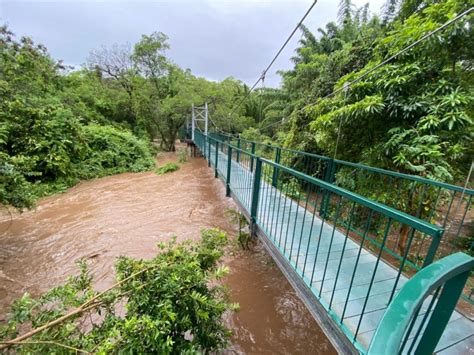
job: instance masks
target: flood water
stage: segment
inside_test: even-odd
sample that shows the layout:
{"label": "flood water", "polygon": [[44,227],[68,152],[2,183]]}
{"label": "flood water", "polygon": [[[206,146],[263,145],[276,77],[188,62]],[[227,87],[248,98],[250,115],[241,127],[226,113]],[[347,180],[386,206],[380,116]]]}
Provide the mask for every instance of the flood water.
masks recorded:
{"label": "flood water", "polygon": [[[138,258],[152,258],[156,252],[156,243],[177,236],[179,240],[199,238],[199,231],[203,228],[220,227],[232,235],[237,231],[224,215],[227,208],[236,208],[231,199],[225,197],[223,185],[217,180],[202,158],[195,158],[183,164],[179,171],[160,176],[150,172],[133,174],[127,173],[81,183],[63,194],[52,196],[41,200],[35,210],[13,215],[13,219],[4,211],[0,211],[0,322],[5,320],[9,304],[25,292],[35,295],[64,282],[67,275],[78,273],[74,263],[77,259],[86,258],[94,275],[96,288],[100,291],[113,283],[113,264],[120,254]],[[225,259],[232,272],[224,281],[229,285],[231,300],[240,304],[240,311],[230,316],[228,322],[234,333],[231,346],[225,352],[256,354],[266,353],[273,354],[292,353],[331,354],[336,352],[275,264],[258,243],[249,252],[237,249]],[[173,155],[164,154],[158,160],[158,164],[174,159]]]}

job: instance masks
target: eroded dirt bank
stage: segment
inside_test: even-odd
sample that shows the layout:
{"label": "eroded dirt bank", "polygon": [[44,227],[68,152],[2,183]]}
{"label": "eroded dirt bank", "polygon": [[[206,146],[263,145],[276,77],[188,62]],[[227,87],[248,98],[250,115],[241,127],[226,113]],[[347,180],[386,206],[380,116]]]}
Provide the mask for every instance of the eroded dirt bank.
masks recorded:
{"label": "eroded dirt bank", "polygon": [[[36,210],[14,215],[11,223],[9,215],[3,212],[0,216],[0,320],[4,319],[10,302],[27,291],[35,295],[63,282],[66,276],[77,272],[74,261],[80,258],[87,258],[99,289],[103,289],[112,283],[115,258],[122,255],[144,258],[152,257],[156,252],[156,243],[176,235],[179,240],[198,238],[200,229],[218,226],[233,235],[235,228],[223,214],[226,209],[235,207],[231,199],[225,197],[223,185],[213,175],[202,158],[195,158],[184,164],[179,171],[159,177],[152,172],[133,174],[122,174],[82,183],[63,194],[50,197],[39,202]],[[231,346],[226,352],[263,353],[336,353],[331,345],[268,255],[257,245],[250,251],[237,251],[226,259],[232,271],[226,281],[230,288],[232,301],[240,303],[241,310],[232,316],[228,321],[234,332]],[[159,160],[159,164],[175,158],[171,155],[164,155]]]}

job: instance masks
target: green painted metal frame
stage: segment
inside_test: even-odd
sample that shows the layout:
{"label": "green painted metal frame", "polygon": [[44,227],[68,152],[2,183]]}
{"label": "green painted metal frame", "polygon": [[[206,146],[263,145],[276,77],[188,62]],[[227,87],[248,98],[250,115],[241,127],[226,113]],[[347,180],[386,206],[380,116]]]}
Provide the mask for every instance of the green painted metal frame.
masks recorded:
{"label": "green painted metal frame", "polygon": [[[281,162],[283,154],[292,154],[292,156],[300,156],[306,159],[315,159],[325,166],[324,173],[321,177],[324,181],[331,183],[335,180],[336,171],[341,168],[352,168],[376,174],[380,174],[389,178],[396,178],[417,183],[422,184],[421,193],[416,211],[412,215],[417,218],[424,219],[421,215],[421,210],[426,207],[423,204],[423,197],[426,192],[426,187],[429,186],[438,189],[434,204],[432,200],[431,211],[426,215],[427,221],[431,223],[433,217],[437,209],[442,189],[452,193],[449,200],[449,205],[442,224],[442,228],[446,230],[449,215],[452,210],[454,199],[460,195],[465,197],[465,205],[463,215],[456,229],[454,239],[459,236],[468,211],[472,208],[472,201],[474,194],[474,189],[463,189],[462,187],[425,178],[369,166],[363,164],[334,159],[320,155],[276,146],[268,144],[255,142],[238,137],[236,141],[239,147],[243,144],[243,151],[246,147],[250,147],[250,153],[259,156],[258,150],[266,149],[275,152],[268,156],[268,160],[272,160],[278,164],[285,165],[285,161]],[[324,216],[328,209],[329,205],[327,192],[325,198],[321,200],[319,210],[320,216]],[[395,250],[385,246],[385,250],[390,254],[400,260],[404,259],[402,254]],[[217,138],[229,145],[232,142],[233,136],[223,134],[219,134]],[[444,256],[442,255],[435,255],[434,251],[438,248],[433,247],[429,254],[429,260],[423,262],[423,266],[429,264],[433,258]],[[474,294],[474,287],[469,294],[463,294],[463,298],[474,304],[472,297]],[[278,178],[278,169],[274,168],[273,174],[272,185],[275,186]],[[407,264],[419,270],[421,266],[408,260]],[[413,193],[414,187],[410,187],[410,193]],[[361,231],[354,229],[355,234]],[[400,210],[397,205],[395,209]],[[377,244],[376,240],[371,242]]]}
{"label": "green painted metal frame", "polygon": [[[215,177],[219,176],[218,168],[219,154],[220,150],[227,151],[227,161],[225,181],[226,187],[226,194],[230,196],[231,190],[231,165],[233,161],[233,156],[232,151],[238,153],[239,161],[243,153],[250,158],[250,167],[252,167],[252,173],[253,179],[251,189],[251,204],[249,213],[251,221],[252,229],[254,233],[258,225],[258,218],[261,187],[262,181],[273,182],[274,175],[269,177],[264,174],[262,170],[262,164],[273,167],[273,171],[289,174],[308,183],[318,187],[328,193],[332,193],[366,207],[385,216],[390,220],[395,220],[408,225],[432,237],[433,241],[433,256],[436,249],[443,230],[436,226],[405,213],[371,200],[322,180],[310,176],[267,159],[261,158],[254,154],[246,152],[245,150],[211,137],[208,137],[208,147],[210,147],[213,141],[215,148],[215,156],[214,161]],[[334,312],[331,308],[331,304],[327,304],[322,301],[321,303],[326,309],[329,315],[337,322],[344,333],[351,338],[351,333],[345,326],[342,321]],[[362,352],[365,350],[354,338],[354,345]],[[205,149],[205,145],[198,143],[199,148]],[[429,257],[427,260],[427,265],[431,262],[433,258]],[[313,280],[304,280],[310,286]],[[388,224],[384,239],[384,243],[387,236]],[[288,187],[285,193],[289,194]],[[380,260],[381,253],[377,259]],[[199,139],[200,142],[205,140]]]}
{"label": "green painted metal frame", "polygon": [[[419,176],[407,174],[370,166],[364,164],[345,161],[343,160],[333,159],[329,157],[320,155],[277,146],[243,139],[239,137],[239,141],[251,143],[256,146],[260,145],[272,149],[280,149],[284,151],[290,152],[320,159],[327,161],[332,161],[336,164],[339,164],[382,174],[405,179],[443,188],[458,192],[463,192],[467,195],[474,195],[474,189],[469,189],[464,190],[464,188],[459,186],[425,178]],[[220,135],[226,139],[221,139],[221,141],[228,140],[230,137],[222,134]],[[255,148],[253,153],[255,155]]]}
{"label": "green painted metal frame", "polygon": [[[388,221],[377,259],[377,264],[381,258],[383,248],[386,241],[391,221],[395,221],[406,224],[411,228],[430,236],[432,240],[425,262],[426,267],[432,263],[442,235],[443,229],[413,216],[364,197],[323,180],[310,176],[298,171],[248,152],[242,147],[238,147],[210,136],[203,140],[198,133],[197,142],[199,149],[205,149],[207,141],[209,164],[211,163],[211,147],[214,146],[215,152],[214,164],[215,176],[219,177],[218,166],[220,147],[226,156],[227,164],[225,177],[221,167],[222,176],[226,185],[226,193],[228,197],[232,192],[231,176],[232,172],[232,164],[243,164],[242,157],[247,157],[249,164],[247,168],[251,171],[252,181],[246,182],[251,184],[251,201],[250,206],[242,203],[243,208],[249,208],[248,214],[250,217],[253,234],[257,228],[263,228],[259,223],[259,213],[261,213],[262,184],[268,184],[278,190],[278,176],[283,173],[288,174],[323,191],[325,196],[332,194],[346,199],[352,203],[368,208],[371,212],[378,213],[384,216]],[[331,308],[332,299],[328,305],[321,297],[319,292],[319,300],[328,313],[330,317],[334,319],[349,339],[353,334],[343,323],[344,314],[341,319]],[[450,298],[445,296],[447,306],[454,308],[458,297]],[[363,353],[367,350],[356,340],[358,329],[352,342]],[[400,268],[390,300],[394,303],[393,297],[397,283],[403,269],[403,263]],[[279,190],[285,195],[291,194],[289,187],[280,186]],[[307,279],[301,274],[304,281],[311,290],[313,280]],[[361,313],[363,314],[370,294],[370,287]],[[273,174],[266,174],[263,165],[267,168],[273,168]],[[298,273],[298,264],[292,265],[290,253],[290,263]],[[425,340],[430,347],[435,346],[429,340]],[[297,210],[300,206],[300,195],[298,195]],[[307,193],[305,209],[308,208],[308,195]],[[293,229],[292,244],[292,250],[295,233]],[[323,224],[326,213],[322,212]],[[370,286],[374,282],[374,272]],[[233,152],[239,160],[233,158]],[[339,268],[335,279],[337,280],[339,273]],[[275,248],[281,248],[276,243]],[[264,197],[268,199],[268,192]],[[348,229],[352,219],[352,212]],[[337,223],[337,210],[335,219]],[[365,239],[364,235],[361,248]],[[285,255],[285,250],[280,251]],[[284,245],[288,244],[285,239]],[[362,316],[359,325],[362,320]]]}
{"label": "green painted metal frame", "polygon": [[442,234],[443,229],[405,213],[397,210],[354,193],[322,180],[320,180],[295,170],[269,160],[261,158],[261,160],[269,165],[276,167],[281,171],[284,171],[305,181],[321,187],[325,190],[330,191],[347,198],[373,210],[381,213],[388,217],[394,218],[403,223],[405,223],[413,227],[422,232],[434,237],[440,238]]}
{"label": "green painted metal frame", "polygon": [[[408,281],[389,305],[376,331],[367,353],[371,355],[386,354],[397,354],[402,351],[401,347],[407,344],[404,338],[409,336],[407,329],[411,329],[411,324],[416,317],[423,303],[428,296],[443,286],[440,296],[430,319],[416,347],[415,354],[429,354],[433,353],[444,330],[470,273],[474,266],[474,258],[462,253],[456,253],[439,260],[420,271]],[[412,342],[417,343],[415,338]]]}

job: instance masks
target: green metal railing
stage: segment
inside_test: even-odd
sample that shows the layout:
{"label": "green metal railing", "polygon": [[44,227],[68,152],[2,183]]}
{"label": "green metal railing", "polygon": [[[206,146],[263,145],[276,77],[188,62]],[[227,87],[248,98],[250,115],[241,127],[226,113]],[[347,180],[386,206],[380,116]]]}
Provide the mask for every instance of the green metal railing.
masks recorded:
{"label": "green metal railing", "polygon": [[[355,193],[327,181],[325,177],[317,178],[258,155],[258,150],[254,144],[249,148],[235,142],[223,141],[219,137],[205,136],[198,132],[194,141],[215,171],[215,175],[225,182],[227,195],[233,195],[250,218],[253,230],[261,230],[279,251],[347,336],[362,353],[366,351],[381,315],[407,280],[420,269],[431,264],[438,255],[443,229],[426,221]],[[407,230],[407,238],[404,252],[398,255],[390,247],[390,243],[400,230]],[[423,240],[426,246],[420,249],[417,240]]]}
{"label": "green metal railing", "polygon": [[[247,152],[267,159],[338,186],[436,225],[443,229],[443,238],[435,256],[438,259],[458,251],[474,254],[474,241],[472,233],[472,227],[467,223],[473,215],[472,202],[474,194],[474,189],[464,189],[458,186],[428,179],[421,177],[330,158],[319,155],[246,140],[223,134],[215,134],[214,138],[224,143],[233,145]],[[410,239],[410,230],[405,226],[401,226],[399,230],[392,229],[383,249],[393,257],[402,260],[407,249],[411,249],[406,261],[407,267],[419,270],[424,264],[423,256],[428,246],[426,238],[417,235],[412,242],[411,248],[406,248]],[[463,298],[473,304],[474,286],[474,277],[469,279]],[[320,213],[324,214],[326,208],[333,208],[333,201],[325,198]],[[364,233],[357,224],[351,226],[353,232],[360,236]],[[377,247],[381,244],[369,236],[369,241]],[[274,170],[273,185],[278,177],[278,170]]]}
{"label": "green metal railing", "polygon": [[[444,258],[425,268],[415,275],[400,291],[386,311],[373,337],[368,353],[376,355],[381,354],[397,354],[402,353],[433,354],[453,312],[457,299],[460,295],[470,273],[474,266],[474,259],[463,253],[456,253]],[[423,311],[424,315],[420,322],[416,322],[418,315]],[[427,309],[422,310],[423,305],[428,298],[429,304]]]}

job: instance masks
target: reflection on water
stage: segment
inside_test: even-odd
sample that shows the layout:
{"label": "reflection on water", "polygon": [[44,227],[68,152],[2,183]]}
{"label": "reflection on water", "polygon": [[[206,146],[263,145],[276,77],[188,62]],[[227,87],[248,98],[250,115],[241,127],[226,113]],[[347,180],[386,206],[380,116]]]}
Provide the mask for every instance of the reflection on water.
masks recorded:
{"label": "reflection on water", "polygon": [[[156,243],[176,235],[179,240],[198,238],[200,229],[217,226],[231,233],[235,233],[234,228],[223,215],[226,208],[235,208],[232,200],[225,197],[223,187],[202,159],[196,158],[185,164],[178,172],[156,177],[155,173],[122,174],[82,183],[63,194],[50,197],[40,201],[36,210],[14,215],[10,224],[10,216],[2,211],[0,218],[0,320],[4,320],[10,302],[27,291],[35,295],[63,282],[66,276],[77,272],[74,261],[80,258],[87,258],[99,289],[104,289],[112,284],[114,259],[120,255],[150,259],[156,252]],[[235,333],[228,352],[265,353],[335,353],[334,349],[313,320],[284,277],[267,254],[257,245],[252,252],[239,251],[233,256],[228,256],[226,262],[231,268],[231,273],[226,279],[233,302],[239,302],[241,310],[227,319]],[[169,155],[164,155],[159,163],[173,158]]]}

